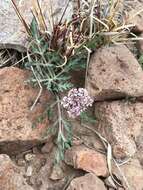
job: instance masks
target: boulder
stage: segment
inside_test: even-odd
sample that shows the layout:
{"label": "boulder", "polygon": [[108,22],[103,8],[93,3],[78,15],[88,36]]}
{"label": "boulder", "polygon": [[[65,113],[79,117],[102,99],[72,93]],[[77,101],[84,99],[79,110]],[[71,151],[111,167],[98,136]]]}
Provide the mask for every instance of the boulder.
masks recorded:
{"label": "boulder", "polygon": [[98,176],[104,176],[104,177],[108,175],[107,163],[106,162],[106,157],[102,154],[91,149],[85,147],[81,145],[82,146],[74,146],[70,149],[66,151],[65,156],[65,160],[66,164],[73,166],[76,169],[81,169],[85,171],[93,173]]}
{"label": "boulder", "polygon": [[133,55],[128,49],[127,47],[122,45],[117,45],[119,46],[104,47],[98,50],[92,55],[91,60],[89,66],[88,75],[87,79],[86,84],[87,89],[91,95],[95,98],[95,101],[103,100],[116,99],[123,98],[127,96],[136,97],[138,97],[143,96],[143,83],[141,82],[143,79],[143,72],[141,67]]}
{"label": "boulder", "polygon": [[43,90],[43,92],[37,104],[32,111],[30,109],[34,102],[39,92],[39,88],[34,88],[29,84],[26,83],[31,74],[27,71],[12,67],[8,67],[0,70],[0,109],[0,153],[5,153],[10,155],[22,151],[26,150],[44,141],[43,136],[46,132],[48,125],[48,121],[47,117],[43,118],[39,123],[37,119],[42,116],[45,110],[47,104],[50,98],[50,94],[46,91]]}
{"label": "boulder", "polygon": [[68,188],[66,189],[69,190],[106,190],[106,189],[103,182],[95,175],[90,173],[85,175],[84,176],[73,179],[70,184]]}
{"label": "boulder", "polygon": [[[27,36],[26,32],[17,15],[16,14],[11,2],[12,1],[5,0],[1,0],[0,3],[0,8],[1,6],[0,13],[0,49],[8,48],[13,49],[15,49],[19,51],[26,51],[27,45],[28,45]],[[44,14],[46,18],[46,22],[48,26],[50,26],[48,18],[48,9],[50,13],[51,6],[52,6],[52,10],[53,12],[52,14],[56,22],[60,19],[63,12],[63,10],[66,6],[68,0],[56,0],[52,1],[48,0],[44,0],[42,1],[38,1],[41,2],[41,7]],[[31,11],[35,2],[32,0],[27,1],[23,0],[17,0],[15,1],[23,17],[30,26],[33,17]],[[64,18],[65,19],[66,17],[66,19],[70,17],[72,13],[72,3],[70,2]],[[52,5],[51,5],[50,7],[50,1]]]}
{"label": "boulder", "polygon": [[7,155],[1,154],[0,157],[0,190],[34,190],[33,188],[26,183],[26,179],[23,176],[23,174],[19,167],[16,166]]}
{"label": "boulder", "polygon": [[99,131],[111,144],[113,148],[114,156],[117,158],[124,158],[127,156],[132,156],[135,154],[136,150],[136,144],[134,140],[140,135],[142,126],[143,124],[143,111],[142,113],[143,107],[143,103],[141,102],[137,102],[133,103],[124,101],[111,101],[113,102],[108,102],[96,103],[95,106],[95,115],[97,119],[97,127]]}

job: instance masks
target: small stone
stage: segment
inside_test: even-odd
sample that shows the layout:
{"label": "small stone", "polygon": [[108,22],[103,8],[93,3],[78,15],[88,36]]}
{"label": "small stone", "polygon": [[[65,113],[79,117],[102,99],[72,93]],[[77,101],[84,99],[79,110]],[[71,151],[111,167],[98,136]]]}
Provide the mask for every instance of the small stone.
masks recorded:
{"label": "small stone", "polygon": [[26,171],[26,175],[27,177],[31,177],[32,176],[32,172],[33,170],[31,166],[28,166]]}
{"label": "small stone", "polygon": [[53,139],[49,138],[51,139],[47,141],[49,142],[45,142],[47,143],[42,147],[41,151],[42,153],[46,153],[47,154],[51,152],[54,146]]}
{"label": "small stone", "polygon": [[106,190],[106,189],[103,182],[95,175],[90,173],[88,174],[87,174],[84,176],[73,179],[70,184],[68,188],[66,189],[69,190]]}
{"label": "small stone", "polygon": [[70,149],[66,151],[65,156],[65,161],[68,165],[72,165],[73,167],[77,169],[81,169],[87,171],[87,172],[91,172],[98,176],[102,176],[106,177],[108,174],[107,164],[106,161],[106,157],[102,154],[93,150],[86,148],[83,146],[75,146]]}
{"label": "small stone", "polygon": [[39,154],[40,153],[40,149],[39,151],[38,147],[33,147],[32,151],[34,155],[35,154]]}
{"label": "small stone", "polygon": [[22,159],[18,159],[17,161],[17,165],[20,166],[25,166],[26,164],[25,160],[21,158]]}
{"label": "small stone", "polygon": [[31,153],[25,155],[25,160],[29,162],[33,160],[35,157],[35,155],[33,154],[29,154]]}
{"label": "small stone", "polygon": [[52,169],[52,172],[50,176],[50,179],[55,180],[60,180],[64,178],[64,174],[62,168],[58,165],[54,165]]}

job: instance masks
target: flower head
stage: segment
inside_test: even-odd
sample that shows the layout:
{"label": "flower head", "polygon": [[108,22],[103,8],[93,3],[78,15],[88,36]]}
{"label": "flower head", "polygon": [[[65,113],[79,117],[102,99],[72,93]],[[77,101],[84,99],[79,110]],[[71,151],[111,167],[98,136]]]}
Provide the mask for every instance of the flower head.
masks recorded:
{"label": "flower head", "polygon": [[83,88],[75,88],[71,89],[68,93],[68,95],[64,97],[61,103],[62,105],[67,111],[70,117],[74,118],[80,115],[81,113],[82,112],[86,110],[88,108],[86,107],[92,106],[92,105],[94,101],[89,95],[87,90]]}

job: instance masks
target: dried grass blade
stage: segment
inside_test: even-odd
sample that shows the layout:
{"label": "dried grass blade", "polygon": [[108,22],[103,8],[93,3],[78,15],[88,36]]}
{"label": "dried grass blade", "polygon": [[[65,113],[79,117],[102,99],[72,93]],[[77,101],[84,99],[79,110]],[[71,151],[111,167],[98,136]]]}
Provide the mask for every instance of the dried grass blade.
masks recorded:
{"label": "dried grass blade", "polygon": [[11,0],[11,1],[16,13],[24,27],[25,28],[27,33],[28,33],[29,36],[30,34],[30,29],[29,25],[28,25],[23,17],[20,12],[15,2],[13,1],[15,0]]}
{"label": "dried grass blade", "polygon": [[42,31],[46,31],[47,29],[45,18],[42,12],[39,2],[39,0],[35,0],[37,1],[33,0],[33,13],[36,19],[39,24],[39,26]]}

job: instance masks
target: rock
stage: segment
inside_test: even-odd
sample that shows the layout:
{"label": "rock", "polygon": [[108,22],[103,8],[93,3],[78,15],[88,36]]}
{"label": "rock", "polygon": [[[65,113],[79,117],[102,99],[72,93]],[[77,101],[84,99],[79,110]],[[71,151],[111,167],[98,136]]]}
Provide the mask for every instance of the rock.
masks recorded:
{"label": "rock", "polygon": [[135,140],[136,141],[137,151],[137,156],[139,160],[141,165],[143,166],[143,128],[142,126],[140,133]]}
{"label": "rock", "polygon": [[[39,100],[37,104],[31,112],[30,109],[37,96],[39,92],[39,88],[32,88],[30,84],[25,83],[29,76],[28,72],[14,67],[5,68],[0,70],[0,93],[1,91],[0,98],[0,153],[12,154],[16,154],[17,152],[21,152],[31,148],[37,144],[44,142],[43,137],[47,129],[48,124],[47,117],[40,123],[37,122],[37,118],[41,117],[45,110],[46,104],[49,100],[50,96],[48,92],[44,91]],[[34,124],[35,128],[32,128]]]}
{"label": "rock", "polygon": [[35,148],[34,146],[32,150],[33,154],[39,154],[40,152],[40,148],[36,146]]}
{"label": "rock", "polygon": [[58,165],[54,165],[52,169],[51,176],[50,174],[50,179],[55,180],[59,180],[64,178],[64,174],[62,168]]}
{"label": "rock", "polygon": [[95,103],[95,115],[97,119],[97,126],[98,130],[111,144],[113,148],[114,156],[117,158],[124,158],[127,156],[132,156],[135,154],[136,150],[136,145],[134,140],[138,137],[141,132],[141,128],[143,123],[143,111],[142,113],[143,107],[143,103],[139,102],[134,103],[122,101],[115,101],[111,102]]}
{"label": "rock", "polygon": [[114,171],[113,169],[113,172],[118,178],[119,179],[121,180],[125,188],[125,189],[136,190],[142,190],[143,188],[143,169],[142,169],[140,164],[138,160],[136,159],[132,159],[131,161],[126,164],[125,164],[121,166],[120,167],[121,170],[124,176],[124,177],[128,183],[128,186],[131,188],[127,188],[127,183],[125,183],[125,181],[117,169],[117,167]]}
{"label": "rock", "polygon": [[26,163],[24,159],[21,158],[17,160],[17,165],[20,166],[26,166]]}
{"label": "rock", "polygon": [[128,48],[122,45],[117,45],[119,46],[104,47],[98,50],[97,51],[91,58],[91,60],[89,66],[88,77],[86,83],[87,88],[90,94],[94,97],[96,101],[101,100],[117,99],[127,97],[125,96],[138,97],[143,96],[143,83],[140,82],[143,80],[143,72],[141,67],[133,55],[128,49]]}
{"label": "rock", "polygon": [[[103,144],[100,139],[96,136],[95,135],[92,131],[88,130],[85,126],[84,128],[85,121],[71,120],[72,124],[74,127],[73,126],[73,131],[74,137],[72,141],[72,146],[74,146],[86,144],[87,147],[92,147],[96,149],[97,150],[105,152],[105,148]],[[93,117],[94,115],[94,107],[92,108],[93,110]]]}
{"label": "rock", "polygon": [[33,188],[27,184],[25,178],[24,180],[23,174],[18,167],[14,165],[14,164],[7,155],[2,155],[1,153],[0,158],[0,190],[33,190]]}
{"label": "rock", "polygon": [[44,146],[41,148],[41,152],[45,154],[46,153],[47,154],[51,152],[54,146],[53,139],[54,138],[49,138],[48,142],[46,142]]}
{"label": "rock", "polygon": [[103,182],[97,177],[96,176],[96,175],[90,173],[88,174],[87,174],[84,176],[73,179],[70,184],[68,188],[66,189],[69,190],[106,190],[106,189]]}
{"label": "rock", "polygon": [[[19,20],[18,16],[16,14],[12,5],[11,1],[5,0],[1,0],[0,3],[0,8],[1,6],[0,13],[0,49],[6,48],[15,49],[19,51],[26,51],[26,48],[28,44],[26,31]],[[14,1],[16,2],[20,11],[20,12],[28,24],[30,25],[33,16],[32,15],[31,10],[33,7],[35,2],[32,0],[27,1],[23,0],[18,0]],[[54,0],[54,4],[52,0],[52,8],[54,19],[55,19],[57,23],[58,21],[61,17],[63,10],[66,6],[68,0]],[[43,11],[46,18],[46,21],[48,26],[50,25],[47,17],[48,13],[47,9],[48,10],[50,10],[50,0],[42,0],[44,1],[40,1],[42,10]],[[70,2],[64,18],[68,18],[71,16],[72,12],[72,3]],[[48,29],[50,28],[49,26]]]}
{"label": "rock", "polygon": [[27,177],[31,177],[32,175],[33,170],[31,166],[28,166],[26,171],[26,175]]}
{"label": "rock", "polygon": [[142,8],[143,0],[137,0],[131,1],[125,0],[125,9],[128,15],[128,20],[127,18],[128,24],[130,23],[135,25],[135,26],[133,30],[134,32],[139,33],[143,32],[143,24],[142,26],[143,18],[143,13]]}
{"label": "rock", "polygon": [[100,153],[90,149],[83,146],[73,146],[72,148],[66,151],[65,156],[65,161],[68,165],[72,165],[73,167],[77,169],[81,169],[88,172],[91,172],[97,175],[98,176],[104,176],[104,177],[108,175],[107,163],[106,162],[106,157]]}
{"label": "rock", "polygon": [[32,161],[35,157],[35,155],[30,153],[29,153],[25,155],[25,160],[28,162]]}
{"label": "rock", "polygon": [[[33,184],[34,189],[43,190],[57,190],[64,189],[64,187],[68,182],[68,181],[71,177],[72,174],[74,177],[75,173],[74,170],[70,168],[70,172],[67,165],[66,164],[65,169],[62,164],[62,162],[60,165],[61,169],[59,168],[53,167],[54,158],[55,152],[52,153],[54,154],[49,154],[48,156],[45,154],[37,154],[30,164],[32,166],[33,170],[32,175],[30,178],[30,183]],[[55,173],[53,173],[53,168],[54,170]],[[56,171],[59,170],[58,172]],[[63,173],[62,171],[63,169]],[[77,170],[76,172],[78,172]],[[63,177],[64,175],[64,179]],[[52,176],[52,180],[51,178]]]}

